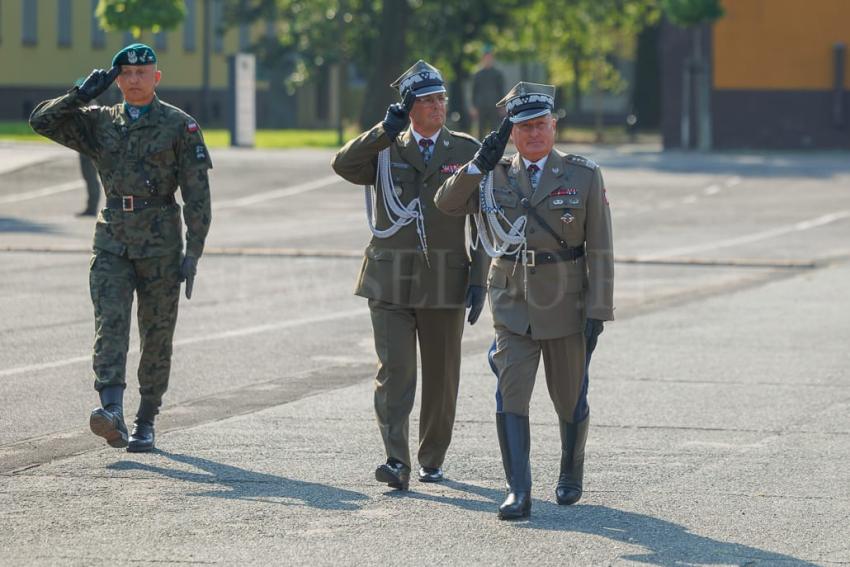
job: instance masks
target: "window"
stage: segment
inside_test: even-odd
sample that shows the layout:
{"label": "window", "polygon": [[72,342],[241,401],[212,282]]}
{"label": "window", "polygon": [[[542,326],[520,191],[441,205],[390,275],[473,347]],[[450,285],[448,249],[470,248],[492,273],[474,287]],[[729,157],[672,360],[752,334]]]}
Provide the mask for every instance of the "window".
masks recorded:
{"label": "window", "polygon": [[37,44],[37,0],[22,0],[22,45],[33,46]]}
{"label": "window", "polygon": [[223,11],[223,4],[222,0],[212,0],[211,13],[213,40],[213,49],[214,53],[222,53],[224,48]]}
{"label": "window", "polygon": [[101,28],[95,12],[99,2],[99,0],[91,0],[91,12],[92,16],[91,21],[91,44],[93,49],[103,49],[105,46],[105,31]]}
{"label": "window", "polygon": [[58,17],[57,28],[57,43],[59,47],[70,47],[72,43],[72,27],[71,0],[59,0],[57,13]]}
{"label": "window", "polygon": [[154,36],[154,49],[163,51],[167,50],[167,32],[163,31],[159,31]]}
{"label": "window", "polygon": [[194,52],[196,48],[196,30],[195,32],[197,18],[196,1],[194,0],[185,0],[186,14],[183,23],[183,47],[186,52]]}
{"label": "window", "polygon": [[248,25],[243,23],[239,25],[238,32],[238,37],[239,51],[247,51],[250,46],[251,42],[250,33],[250,29]]}

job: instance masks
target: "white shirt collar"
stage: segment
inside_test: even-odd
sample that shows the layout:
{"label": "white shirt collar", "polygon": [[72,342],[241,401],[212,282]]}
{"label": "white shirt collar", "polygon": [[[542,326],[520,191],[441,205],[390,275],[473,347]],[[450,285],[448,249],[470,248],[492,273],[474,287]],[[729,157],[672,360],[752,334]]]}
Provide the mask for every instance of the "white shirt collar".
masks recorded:
{"label": "white shirt collar", "polygon": [[536,164],[539,169],[539,171],[543,171],[546,162],[548,158],[548,154],[536,162],[533,162],[523,157],[522,158],[524,163],[526,171],[532,163]]}
{"label": "white shirt collar", "polygon": [[[426,137],[420,134],[411,126],[411,131],[414,137],[417,144],[422,139]],[[435,147],[438,138],[441,132],[441,128],[433,135],[427,138],[431,139]]]}

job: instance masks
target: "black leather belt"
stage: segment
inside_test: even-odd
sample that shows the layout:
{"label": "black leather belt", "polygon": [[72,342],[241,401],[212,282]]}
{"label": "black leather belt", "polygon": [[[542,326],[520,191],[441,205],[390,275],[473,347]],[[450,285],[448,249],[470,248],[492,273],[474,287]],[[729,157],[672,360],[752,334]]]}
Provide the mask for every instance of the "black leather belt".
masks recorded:
{"label": "black leather belt", "polygon": [[126,212],[132,212],[147,208],[165,206],[173,204],[176,202],[172,194],[167,196],[159,196],[141,197],[135,196],[107,197],[106,202],[107,208],[120,210]]}
{"label": "black leather belt", "polygon": [[[520,259],[525,266],[532,267],[543,264],[555,263],[562,261],[573,261],[584,256],[585,252],[584,247],[569,247],[562,250],[554,251],[532,250],[530,249],[523,251]],[[518,254],[500,256],[502,260],[516,261]]]}

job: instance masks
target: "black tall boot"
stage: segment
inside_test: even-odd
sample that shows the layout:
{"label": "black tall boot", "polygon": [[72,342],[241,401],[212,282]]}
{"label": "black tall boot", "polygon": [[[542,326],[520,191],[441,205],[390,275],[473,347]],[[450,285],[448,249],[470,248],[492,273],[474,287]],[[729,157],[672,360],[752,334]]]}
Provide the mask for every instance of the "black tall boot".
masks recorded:
{"label": "black tall boot", "polygon": [[530,516],[531,504],[531,475],[529,458],[530,452],[530,434],[528,417],[510,413],[501,413],[496,415],[503,461],[509,478],[510,490],[505,500],[499,507],[498,517],[503,520],[524,518]]}
{"label": "black tall boot", "polygon": [[506,490],[509,494],[511,490],[510,480],[511,476],[510,460],[505,431],[504,419],[505,414],[497,411],[496,416],[497,430],[498,438],[505,475],[505,482]]}
{"label": "black tall boot", "polygon": [[90,428],[93,433],[104,438],[111,447],[119,448],[128,447],[128,432],[123,416],[123,401],[124,385],[115,385],[105,387],[99,391],[101,406],[90,413]]}
{"label": "black tall boot", "polygon": [[154,421],[155,417],[158,412],[158,406],[142,398],[137,414],[127,448],[127,452],[148,452],[153,450],[155,443]]}
{"label": "black tall boot", "polygon": [[583,470],[586,442],[588,433],[589,421],[589,416],[580,422],[575,424],[560,420],[560,428],[562,451],[559,480],[556,489],[556,498],[559,505],[570,505],[578,502],[582,495]]}

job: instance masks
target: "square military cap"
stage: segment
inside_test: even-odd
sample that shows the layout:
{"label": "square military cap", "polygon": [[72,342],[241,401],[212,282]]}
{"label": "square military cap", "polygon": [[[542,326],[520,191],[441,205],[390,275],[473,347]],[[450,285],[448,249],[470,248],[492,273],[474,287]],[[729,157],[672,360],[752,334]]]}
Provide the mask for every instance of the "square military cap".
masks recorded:
{"label": "square military cap", "polygon": [[420,59],[389,86],[398,88],[402,100],[410,90],[417,98],[436,93],[445,93],[446,91],[443,79],[439,71],[434,67]]}
{"label": "square military cap", "polygon": [[140,43],[134,43],[123,48],[116,53],[112,61],[112,66],[125,65],[145,65],[154,64],[158,61],[154,50],[148,45]]}
{"label": "square military cap", "polygon": [[505,107],[511,123],[517,123],[539,117],[552,112],[554,108],[555,87],[550,85],[526,82],[518,82],[502,100],[497,103],[497,107]]}

